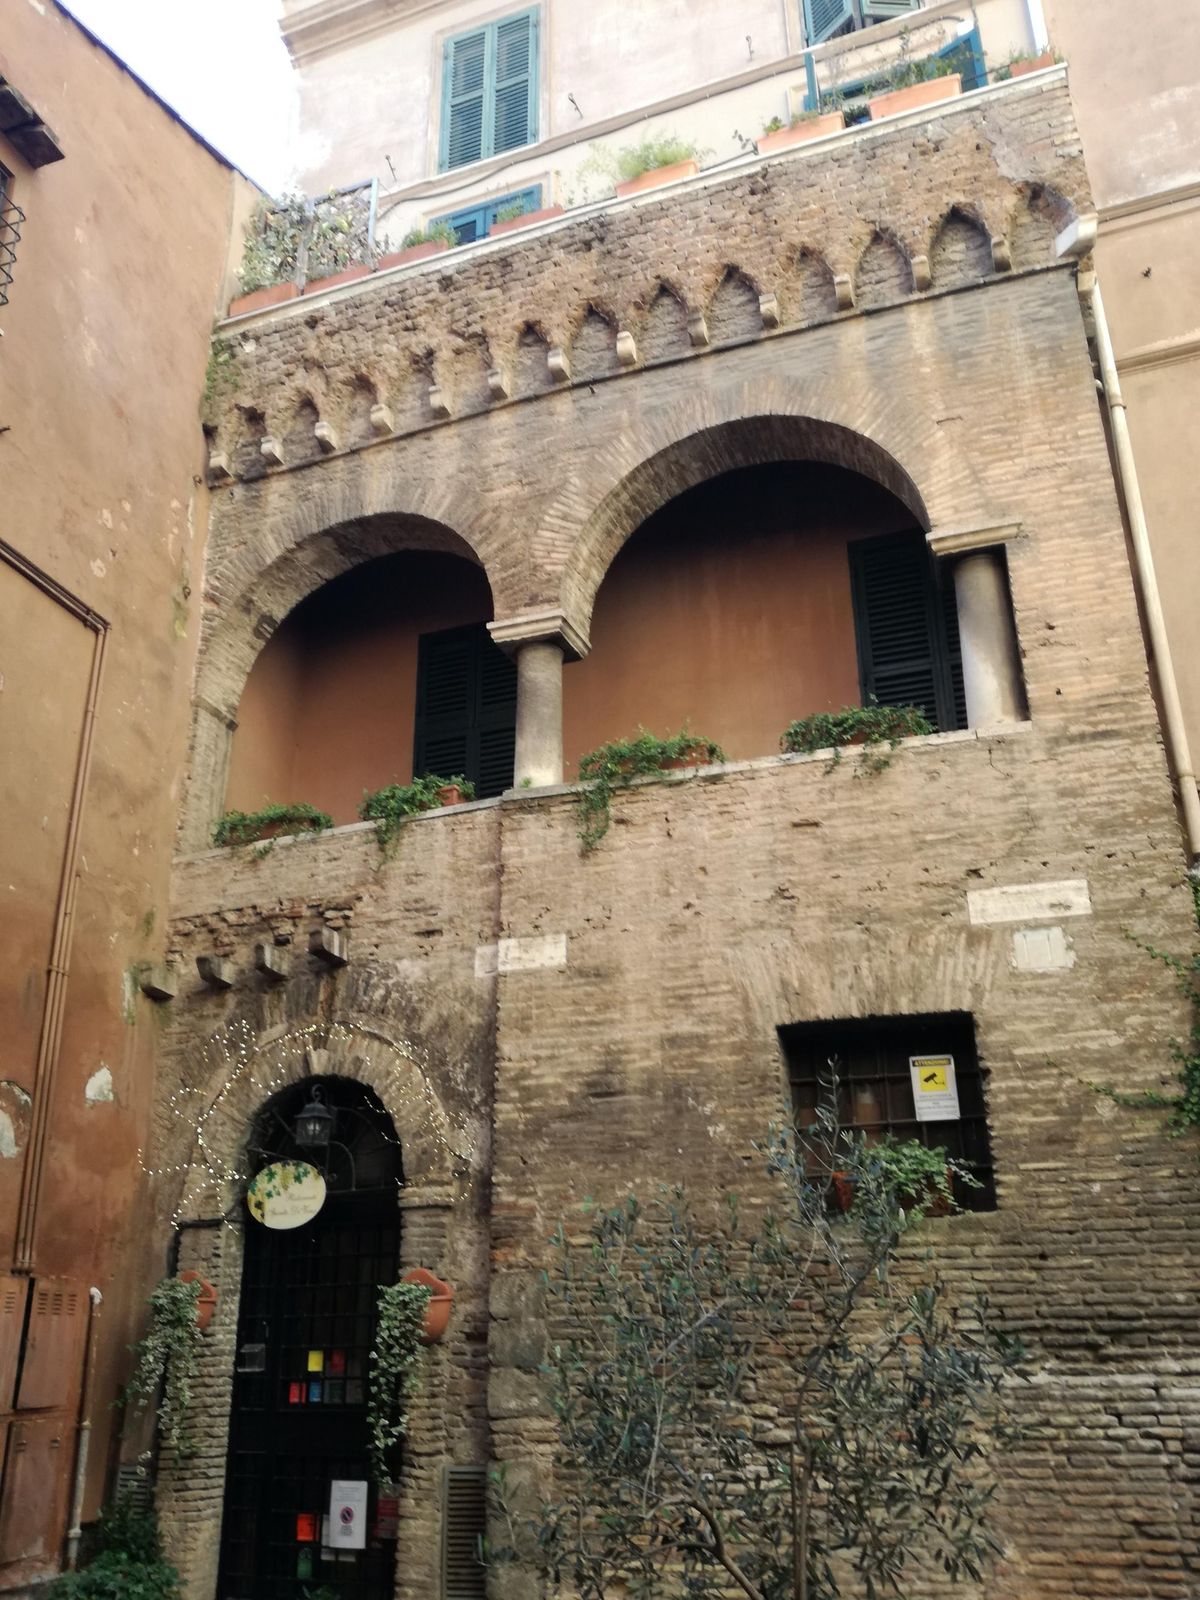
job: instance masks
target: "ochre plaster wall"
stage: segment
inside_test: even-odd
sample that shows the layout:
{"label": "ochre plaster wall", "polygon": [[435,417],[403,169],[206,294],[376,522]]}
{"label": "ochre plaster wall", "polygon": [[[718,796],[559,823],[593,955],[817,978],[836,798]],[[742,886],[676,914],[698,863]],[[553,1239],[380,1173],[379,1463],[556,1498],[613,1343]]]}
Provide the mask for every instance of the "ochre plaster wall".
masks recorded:
{"label": "ochre plaster wall", "polygon": [[[163,1262],[146,1249],[138,1148],[144,1144],[153,1070],[154,1029],[136,1030],[135,964],[161,957],[169,861],[176,822],[208,501],[202,478],[205,451],[198,415],[213,316],[221,303],[237,178],[54,5],[0,0],[0,69],[59,136],[66,159],[34,170],[0,137],[0,161],[14,172],[14,197],[25,213],[8,305],[1,310],[3,385],[0,473],[4,487],[3,538],[111,624],[81,841],[81,874],[57,1078],[51,1089],[48,1152],[35,1270],[103,1289],[88,1507],[93,1512],[106,1463],[113,1391],[141,1322],[140,1296]],[[5,819],[0,855],[6,927],[24,930],[16,951],[24,966],[15,1028],[6,1027],[3,1077],[30,1089],[92,635],[9,567],[0,567],[0,670],[6,679],[0,741]],[[0,1155],[5,1191],[26,1157],[22,1139],[16,1156]],[[109,1098],[86,1098],[85,1087],[95,1074],[111,1075]],[[61,1450],[63,1475],[73,1470],[73,1446]]]}
{"label": "ochre plaster wall", "polygon": [[228,786],[228,807],[251,810],[270,802],[305,800],[329,812],[337,822],[354,821],[365,790],[411,780],[419,634],[491,619],[491,595],[483,571],[456,557],[429,553],[407,553],[366,564],[309,597],[285,621],[256,661],[239,708]]}
{"label": "ochre plaster wall", "polygon": [[589,656],[566,667],[564,678],[564,750],[569,776],[581,754],[610,739],[630,736],[640,725],[660,735],[685,726],[715,740],[734,758],[776,754],[782,729],[797,716],[860,702],[847,541],[911,526],[911,514],[880,487],[837,468],[798,463],[728,474],[682,495],[649,520],[619,553],[596,596]]}

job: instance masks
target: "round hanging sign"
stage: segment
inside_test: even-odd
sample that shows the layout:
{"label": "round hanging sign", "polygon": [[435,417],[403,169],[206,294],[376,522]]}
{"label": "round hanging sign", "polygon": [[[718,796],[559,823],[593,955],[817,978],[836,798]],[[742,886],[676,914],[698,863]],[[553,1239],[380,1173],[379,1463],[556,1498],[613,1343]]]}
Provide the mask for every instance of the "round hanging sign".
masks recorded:
{"label": "round hanging sign", "polygon": [[256,1220],[268,1228],[283,1230],[296,1228],[311,1220],[321,1211],[326,1199],[325,1177],[314,1167],[302,1161],[279,1161],[262,1168],[249,1184],[246,1198],[249,1211]]}

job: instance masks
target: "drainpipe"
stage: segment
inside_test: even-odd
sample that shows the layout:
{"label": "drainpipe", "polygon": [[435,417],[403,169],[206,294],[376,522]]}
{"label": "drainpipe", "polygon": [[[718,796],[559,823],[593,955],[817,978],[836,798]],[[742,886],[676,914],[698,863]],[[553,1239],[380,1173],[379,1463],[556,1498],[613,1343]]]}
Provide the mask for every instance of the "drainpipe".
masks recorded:
{"label": "drainpipe", "polygon": [[[1170,648],[1124,401],[1110,333],[1098,280],[1094,274],[1086,294],[1092,313],[1101,389],[1108,411],[1118,479],[1126,505],[1136,576],[1146,622],[1151,662],[1157,677],[1167,753],[1179,789],[1189,867],[1194,867],[1200,854],[1200,800]],[[1080,257],[1091,253],[1097,234],[1097,219],[1093,216],[1080,219],[1057,238],[1058,254]]]}
{"label": "drainpipe", "polygon": [[95,1327],[103,1297],[100,1290],[93,1286],[89,1291],[89,1309],[85,1343],[83,1381],[79,1412],[77,1451],[71,1515],[66,1544],[66,1567],[69,1572],[76,1569],[82,1529],[82,1513],[85,1493],[91,1429],[91,1404],[95,1359]]}

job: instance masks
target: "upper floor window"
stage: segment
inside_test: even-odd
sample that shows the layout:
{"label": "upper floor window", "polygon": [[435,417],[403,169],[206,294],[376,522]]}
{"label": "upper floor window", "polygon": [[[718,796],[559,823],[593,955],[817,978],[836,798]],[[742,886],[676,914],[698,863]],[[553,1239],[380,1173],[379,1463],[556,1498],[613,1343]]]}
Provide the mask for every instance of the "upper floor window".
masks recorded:
{"label": "upper floor window", "polygon": [[485,237],[491,233],[497,222],[538,210],[541,205],[541,185],[533,185],[521,191],[447,214],[434,220],[446,223],[454,230],[458,244],[466,244]]}
{"label": "upper floor window", "polygon": [[419,636],[413,764],[413,774],[432,773],[443,777],[464,776],[474,784],[479,799],[493,797],[512,787],[515,755],[516,700],[516,666],[492,640],[485,625],[479,624]]}
{"label": "upper floor window", "polygon": [[807,43],[811,46],[821,43],[839,34],[887,21],[919,8],[923,0],[803,0],[803,5]]}
{"label": "upper floor window", "polygon": [[442,112],[439,161],[440,170],[454,168],[530,144],[537,139],[538,9],[534,8],[447,40],[444,47]]}

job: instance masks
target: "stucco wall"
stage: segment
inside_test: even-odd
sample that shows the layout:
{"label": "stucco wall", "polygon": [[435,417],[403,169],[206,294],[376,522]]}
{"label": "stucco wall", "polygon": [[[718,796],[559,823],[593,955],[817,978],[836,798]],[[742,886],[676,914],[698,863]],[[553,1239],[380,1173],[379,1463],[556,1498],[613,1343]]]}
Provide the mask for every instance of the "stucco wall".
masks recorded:
{"label": "stucco wall", "polygon": [[[8,305],[2,309],[4,538],[112,625],[81,842],[79,895],[58,1073],[52,1088],[48,1159],[35,1270],[104,1288],[89,1507],[94,1508],[106,1460],[111,1398],[140,1314],[136,1299],[158,1262],[131,1242],[144,1239],[137,1149],[146,1139],[153,1067],[153,1039],[131,1028],[130,968],[161,953],[168,870],[196,633],[196,608],[208,507],[198,413],[212,320],[227,285],[229,219],[240,182],[54,5],[0,4],[0,69],[58,134],[66,159],[33,171],[0,137],[0,160],[15,173],[14,197],[26,213]],[[23,974],[5,1021],[4,1078],[30,1090],[91,644],[83,624],[58,611],[11,567],[0,564],[5,689],[1,763],[5,816],[0,880]],[[3,1158],[4,1226],[13,1226],[7,1192],[26,1152]],[[111,1075],[111,1095],[88,1099],[84,1087],[95,1074]],[[70,1442],[62,1450],[62,1472],[72,1470]]]}

